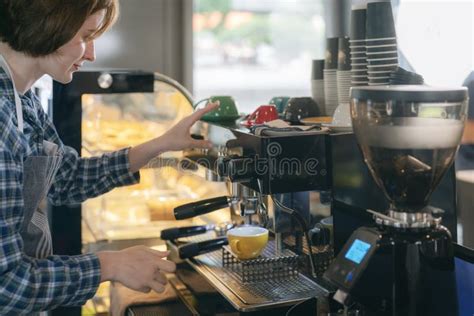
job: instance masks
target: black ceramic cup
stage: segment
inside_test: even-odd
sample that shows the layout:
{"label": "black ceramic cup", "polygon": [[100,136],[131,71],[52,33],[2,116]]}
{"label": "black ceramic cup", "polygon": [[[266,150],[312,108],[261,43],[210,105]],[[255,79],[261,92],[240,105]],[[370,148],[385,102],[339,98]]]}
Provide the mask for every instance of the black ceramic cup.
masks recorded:
{"label": "black ceramic cup", "polygon": [[294,97],[289,100],[285,109],[283,116],[285,120],[289,122],[294,124],[298,124],[301,119],[308,117],[313,117],[320,116],[322,112],[319,106],[313,98],[309,97]]}

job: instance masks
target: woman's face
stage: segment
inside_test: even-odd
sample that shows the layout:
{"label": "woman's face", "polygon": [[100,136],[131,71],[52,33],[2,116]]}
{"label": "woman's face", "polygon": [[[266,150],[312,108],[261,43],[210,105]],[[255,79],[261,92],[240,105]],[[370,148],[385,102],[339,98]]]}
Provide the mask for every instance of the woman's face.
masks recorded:
{"label": "woman's face", "polygon": [[53,79],[63,83],[69,83],[72,79],[72,74],[80,68],[86,60],[91,62],[95,60],[94,40],[90,37],[101,26],[105,12],[104,10],[100,10],[87,18],[83,25],[74,37],[68,42],[62,46],[55,52],[47,56],[45,56],[43,61],[41,61],[41,66],[44,73],[50,75]]}

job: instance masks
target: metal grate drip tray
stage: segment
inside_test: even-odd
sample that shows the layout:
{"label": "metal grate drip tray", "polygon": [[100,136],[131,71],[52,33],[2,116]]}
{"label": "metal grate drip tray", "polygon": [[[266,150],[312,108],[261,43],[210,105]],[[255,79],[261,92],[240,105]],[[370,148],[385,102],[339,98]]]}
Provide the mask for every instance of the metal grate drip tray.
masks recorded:
{"label": "metal grate drip tray", "polygon": [[[198,256],[190,260],[191,264],[232,304],[239,310],[244,311],[256,310],[265,307],[272,307],[294,303],[308,298],[328,296],[328,291],[300,273],[286,278],[267,279],[250,282],[243,282],[241,275],[229,268],[223,266],[223,251],[216,251]],[[203,241],[203,235],[199,236],[191,237],[187,241]],[[234,299],[238,298],[239,302]]]}
{"label": "metal grate drip tray", "polygon": [[223,246],[222,251],[223,267],[236,273],[241,281],[245,283],[261,281],[269,279],[283,279],[294,278],[298,276],[298,256],[287,248],[280,253],[276,254],[274,241],[269,241],[266,247],[260,256],[254,259],[246,260],[241,260],[234,254],[229,246]]}

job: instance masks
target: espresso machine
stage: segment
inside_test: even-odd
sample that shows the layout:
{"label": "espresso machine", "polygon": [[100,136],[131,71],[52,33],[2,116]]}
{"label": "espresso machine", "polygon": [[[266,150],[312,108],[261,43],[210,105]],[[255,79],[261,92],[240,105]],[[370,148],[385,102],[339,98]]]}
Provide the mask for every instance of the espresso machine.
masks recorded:
{"label": "espresso machine", "polygon": [[[211,181],[225,181],[228,185],[229,195],[186,204],[175,208],[175,217],[179,220],[196,216],[200,216],[225,207],[230,207],[233,221],[239,224],[251,224],[255,222],[270,229],[280,238],[285,232],[285,216],[280,216],[281,209],[273,206],[274,202],[297,208],[299,216],[309,223],[311,222],[308,205],[302,202],[308,191],[327,190],[331,187],[330,167],[328,157],[328,134],[320,130],[304,131],[294,128],[285,129],[261,127],[253,129],[246,128],[234,123],[219,122],[219,123],[200,122],[199,134],[204,135],[216,146],[212,150],[187,151],[185,164],[188,168],[191,162],[195,164],[194,168],[203,168],[206,178]],[[302,229],[297,227],[286,227],[286,231],[292,228]]]}
{"label": "espresso machine", "polygon": [[[345,159],[351,166],[344,165],[344,159],[333,153],[334,172],[333,203],[335,246],[338,255],[325,273],[324,278],[337,288],[332,298],[349,309],[353,308],[364,315],[457,315],[458,311],[454,269],[453,246],[456,233],[453,170],[452,163],[461,139],[466,112],[467,91],[463,89],[440,89],[423,86],[379,86],[351,88],[351,114],[354,132],[365,163],[373,180],[363,174],[362,160],[352,159],[350,154]],[[343,180],[337,174],[344,171],[358,169],[356,173],[346,172]],[[351,181],[357,196],[350,194]],[[378,209],[361,209],[362,205],[375,207]],[[356,149],[354,142],[344,148]],[[337,143],[340,139],[333,142],[333,146],[340,149]],[[361,195],[370,201],[361,201]]]}
{"label": "espresso machine", "polygon": [[[331,184],[329,131],[316,128],[305,131],[297,127],[277,128],[262,125],[249,128],[233,122],[206,122],[200,121],[193,137],[207,137],[215,146],[209,150],[188,150],[182,164],[183,168],[204,175],[209,181],[224,181],[228,184],[229,195],[199,201],[182,205],[174,209],[174,217],[179,220],[197,216],[204,218],[215,211],[231,213],[231,227],[238,225],[258,225],[269,229],[271,238],[260,258],[242,261],[236,260],[227,252],[225,232],[216,233],[215,229],[188,227],[164,231],[171,250],[176,246],[178,259],[184,259],[215,288],[239,312],[265,313],[310,300],[315,297],[326,298],[330,291],[316,281],[328,267],[333,257],[333,251],[329,243],[312,248],[308,242],[308,232],[314,224],[309,205],[310,192],[330,190]],[[316,312],[314,305],[309,310]]]}

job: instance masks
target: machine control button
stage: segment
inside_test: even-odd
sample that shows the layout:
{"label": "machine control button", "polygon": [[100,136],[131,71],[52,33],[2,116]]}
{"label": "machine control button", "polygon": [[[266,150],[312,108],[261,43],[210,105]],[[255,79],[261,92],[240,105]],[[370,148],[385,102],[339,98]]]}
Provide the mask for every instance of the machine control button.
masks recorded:
{"label": "machine control button", "polygon": [[347,283],[351,283],[353,280],[353,271],[351,271],[346,275],[345,282]]}

